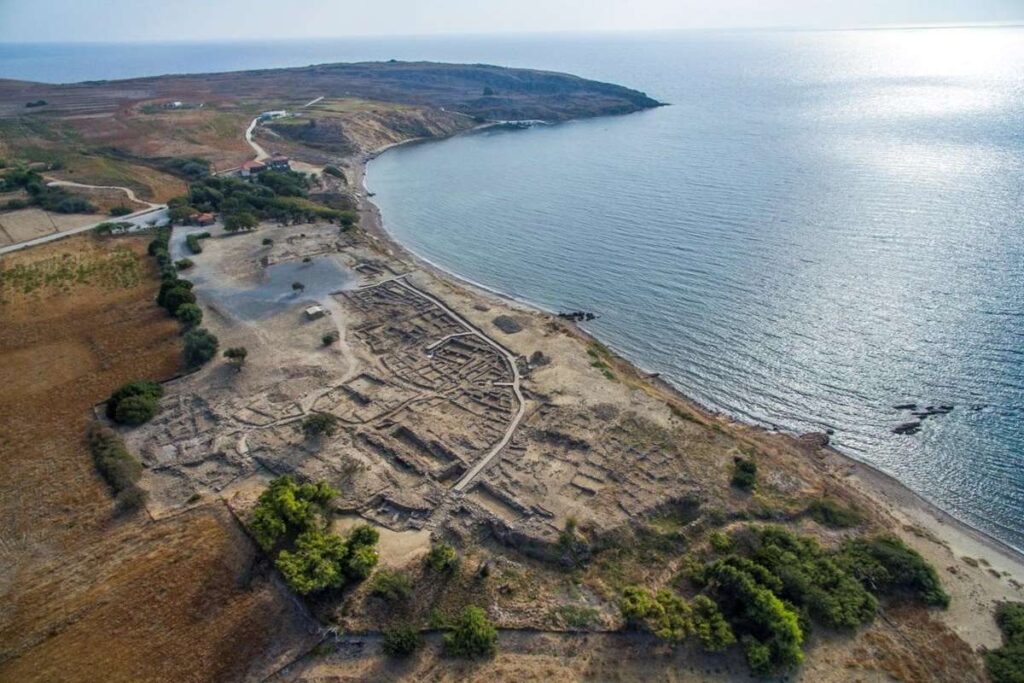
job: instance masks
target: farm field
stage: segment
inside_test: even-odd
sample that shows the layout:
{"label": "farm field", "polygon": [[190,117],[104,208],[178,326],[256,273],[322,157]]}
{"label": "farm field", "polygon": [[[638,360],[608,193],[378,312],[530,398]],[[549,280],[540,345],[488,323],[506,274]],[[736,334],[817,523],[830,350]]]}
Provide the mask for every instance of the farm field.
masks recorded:
{"label": "farm field", "polygon": [[147,236],[100,240],[90,236],[77,236],[0,259],[0,415],[0,456],[6,473],[0,482],[0,583],[0,680],[216,680],[247,677],[268,667],[308,639],[302,613],[254,567],[254,548],[223,506],[211,503],[164,522],[153,522],[145,515],[117,515],[110,492],[95,470],[84,439],[92,407],[125,381],[138,377],[165,379],[179,371],[180,344],[177,324],[153,303],[157,283],[154,266],[145,255]]}

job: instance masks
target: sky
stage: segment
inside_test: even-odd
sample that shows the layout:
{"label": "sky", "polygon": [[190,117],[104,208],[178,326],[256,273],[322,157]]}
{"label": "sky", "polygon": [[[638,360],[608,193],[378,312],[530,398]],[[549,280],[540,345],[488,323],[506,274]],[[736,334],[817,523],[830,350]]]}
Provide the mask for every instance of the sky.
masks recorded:
{"label": "sky", "polygon": [[352,36],[565,31],[614,31],[671,29],[765,27],[836,28],[900,25],[1024,22],[1024,0],[509,0],[505,1],[467,0],[0,0],[0,42],[135,41],[285,39]]}

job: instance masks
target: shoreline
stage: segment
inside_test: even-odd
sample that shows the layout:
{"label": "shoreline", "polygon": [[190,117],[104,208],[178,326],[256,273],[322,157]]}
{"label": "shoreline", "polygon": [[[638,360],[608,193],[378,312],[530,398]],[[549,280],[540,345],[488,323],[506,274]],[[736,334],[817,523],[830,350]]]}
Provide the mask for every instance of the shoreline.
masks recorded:
{"label": "shoreline", "polygon": [[[925,537],[933,535],[937,543],[959,559],[984,550],[1012,567],[1003,569],[1016,586],[1024,583],[1024,550],[1018,549],[946,511],[882,469],[844,453],[832,445],[824,445],[822,460],[829,459],[836,461],[831,466],[837,479],[887,512],[898,527],[893,532],[913,532],[910,528],[924,528]],[[366,171],[369,163],[392,148],[410,143],[435,141],[446,138],[415,138],[386,145],[361,156],[352,167],[361,226],[385,253],[411,262],[440,282],[483,299],[495,301],[525,312],[551,316],[553,312],[526,301],[522,301],[469,280],[426,259],[402,244],[387,230],[379,207],[373,202],[366,185]],[[775,436],[785,439],[794,447],[800,447],[799,434],[782,431],[773,432],[763,426],[745,423],[708,408],[683,393],[663,378],[655,377],[613,350],[608,349],[618,371],[627,371],[633,381],[644,385],[670,403],[680,404],[708,425],[731,426],[759,442]],[[607,348],[601,341],[579,326],[559,321],[575,337],[588,344],[595,343]],[[486,124],[456,134],[463,135],[499,124]]]}
{"label": "shoreline", "polygon": [[[888,473],[874,465],[843,452],[830,444],[822,449],[849,471],[847,478],[856,480],[854,487],[884,508],[890,510],[893,504],[907,513],[919,512],[931,518],[940,528],[959,533],[1019,567],[1019,580],[1024,581],[1024,551],[953,515]],[[365,184],[367,164],[387,151],[408,144],[440,141],[454,136],[440,138],[416,138],[383,146],[364,154],[353,167],[358,195],[358,212],[365,221],[360,225],[379,245],[414,264],[439,280],[457,288],[467,290],[479,297],[495,299],[506,305],[531,313],[550,316],[556,314],[530,302],[523,301],[459,275],[419,255],[402,243],[386,229],[380,209],[370,196]],[[607,348],[619,368],[627,368],[635,379],[666,395],[666,400],[679,402],[696,413],[708,424],[730,425],[754,431],[760,436],[778,435],[799,445],[799,435],[786,431],[772,431],[760,425],[745,423],[706,406],[686,395],[666,380],[640,368],[574,322],[560,321],[572,334],[586,343],[595,343]],[[495,123],[481,125],[456,134],[462,136],[502,124]]]}

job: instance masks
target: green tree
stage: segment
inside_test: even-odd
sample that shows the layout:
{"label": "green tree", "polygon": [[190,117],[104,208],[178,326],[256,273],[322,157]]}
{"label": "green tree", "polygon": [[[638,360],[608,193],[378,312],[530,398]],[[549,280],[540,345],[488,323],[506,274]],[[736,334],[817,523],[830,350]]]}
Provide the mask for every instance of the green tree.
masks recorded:
{"label": "green tree", "polygon": [[254,511],[250,527],[260,545],[266,550],[272,548],[288,533],[299,533],[317,526],[327,503],[339,493],[325,482],[299,484],[290,476],[287,475],[273,479],[266,490],[261,494]]}
{"label": "green tree", "polygon": [[184,356],[186,363],[189,367],[196,367],[207,362],[216,355],[219,343],[217,337],[204,328],[195,328],[187,332],[184,337]]}
{"label": "green tree", "polygon": [[158,411],[158,400],[154,396],[129,396],[118,403],[115,413],[114,419],[117,423],[135,426],[143,424],[153,418]]}
{"label": "green tree", "polygon": [[164,307],[173,315],[175,315],[179,307],[185,304],[194,304],[196,301],[196,296],[189,288],[178,286],[168,290],[164,296],[163,303]]}
{"label": "green tree", "polygon": [[[107,401],[105,410],[107,417],[117,422],[127,424],[140,424],[150,419],[155,415],[159,399],[163,396],[164,390],[160,384],[147,380],[136,380],[123,385],[113,392]],[[143,399],[139,401],[134,401],[124,410],[119,419],[118,412],[121,405],[130,399]],[[149,409],[149,405],[143,406],[142,403],[151,404],[152,413],[140,421],[134,421]]]}
{"label": "green tree", "polygon": [[227,232],[233,232],[253,230],[258,227],[259,221],[258,217],[253,213],[249,211],[238,211],[227,216],[224,221],[224,227]]}
{"label": "green tree", "polygon": [[296,540],[294,551],[281,550],[275,563],[290,587],[298,593],[303,595],[330,588],[337,588],[343,586],[348,576],[347,570],[350,550],[344,539],[336,535],[327,533],[318,529],[311,529],[300,534]]}
{"label": "green tree", "polygon": [[305,418],[302,423],[302,429],[306,436],[310,438],[333,436],[336,432],[338,427],[338,418],[331,414],[325,413],[313,413]]}
{"label": "green tree", "polygon": [[464,608],[455,620],[450,631],[444,635],[443,642],[445,653],[451,656],[460,657],[476,657],[493,655],[496,651],[497,631],[482,608],[471,605]]}
{"label": "green tree", "polygon": [[203,313],[201,308],[197,305],[193,303],[185,303],[178,307],[175,315],[184,327],[188,330],[199,326],[203,319]]}

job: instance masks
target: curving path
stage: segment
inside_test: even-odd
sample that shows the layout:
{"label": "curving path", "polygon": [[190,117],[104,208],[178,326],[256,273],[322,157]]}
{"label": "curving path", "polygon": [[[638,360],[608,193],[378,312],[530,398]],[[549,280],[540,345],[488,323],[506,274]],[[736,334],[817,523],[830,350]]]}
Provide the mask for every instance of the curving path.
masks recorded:
{"label": "curving path", "polygon": [[138,198],[131,188],[120,186],[100,186],[84,184],[71,181],[59,180],[49,180],[46,185],[54,187],[74,187],[88,189],[108,189],[119,190],[125,192],[131,201],[147,205],[151,209],[161,208],[163,205],[149,202]]}

